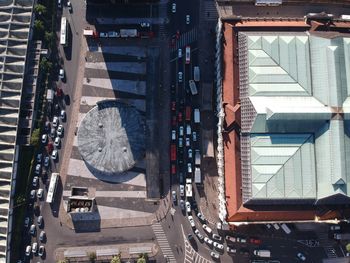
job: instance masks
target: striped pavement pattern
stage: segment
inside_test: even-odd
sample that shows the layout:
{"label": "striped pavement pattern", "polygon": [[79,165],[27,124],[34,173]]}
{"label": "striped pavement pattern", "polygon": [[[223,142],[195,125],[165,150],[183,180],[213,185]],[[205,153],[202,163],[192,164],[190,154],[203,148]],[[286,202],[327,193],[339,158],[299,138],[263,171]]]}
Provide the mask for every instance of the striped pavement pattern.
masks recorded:
{"label": "striped pavement pattern", "polygon": [[213,21],[218,19],[218,12],[217,10],[215,1],[204,1],[204,14],[205,20],[210,21],[212,20]]}
{"label": "striped pavement pattern", "polygon": [[177,49],[185,47],[185,46],[190,44],[194,42],[198,39],[198,30],[197,28],[193,28],[193,29],[180,35],[180,37],[178,41],[176,41],[175,47],[172,47],[172,51],[176,51]]}
{"label": "striped pavement pattern", "polygon": [[323,247],[326,254],[328,258],[337,258],[336,250],[334,249],[332,245],[333,243],[329,240],[328,233],[321,232],[317,232],[318,240],[320,244],[321,247]]}
{"label": "striped pavement pattern", "polygon": [[176,260],[172,250],[171,249],[168,241],[163,229],[162,225],[160,223],[156,223],[152,225],[152,228],[157,240],[159,246],[163,254],[163,255],[167,257],[167,262],[172,263],[176,263]]}

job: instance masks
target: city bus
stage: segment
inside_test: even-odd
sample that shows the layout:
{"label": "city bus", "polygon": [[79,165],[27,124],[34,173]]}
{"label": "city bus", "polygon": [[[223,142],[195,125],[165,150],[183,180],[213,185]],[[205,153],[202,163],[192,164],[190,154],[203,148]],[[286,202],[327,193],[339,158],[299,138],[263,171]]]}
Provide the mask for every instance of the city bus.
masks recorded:
{"label": "city bus", "polygon": [[67,47],[68,41],[68,24],[67,19],[66,17],[62,17],[61,19],[61,23],[60,40],[60,44],[65,47],[66,45]]}
{"label": "city bus", "polygon": [[186,64],[190,64],[190,55],[191,51],[190,46],[186,46],[185,53],[186,60]]}
{"label": "city bus", "polygon": [[59,177],[59,173],[52,173],[51,176],[49,187],[47,194],[46,202],[48,203],[52,203],[54,199],[54,197],[56,190],[58,182]]}

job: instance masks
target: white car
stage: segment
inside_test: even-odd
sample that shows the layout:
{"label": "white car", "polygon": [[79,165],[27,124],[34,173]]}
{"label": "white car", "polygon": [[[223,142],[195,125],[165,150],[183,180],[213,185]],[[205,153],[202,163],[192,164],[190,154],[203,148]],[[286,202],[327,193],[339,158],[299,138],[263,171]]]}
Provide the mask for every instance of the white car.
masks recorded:
{"label": "white car", "polygon": [[68,0],[67,5],[68,9],[71,14],[72,10],[73,12],[71,2],[69,1]]}
{"label": "white car", "polygon": [[181,196],[183,197],[185,194],[185,186],[183,185],[179,185],[179,189],[180,195]]}
{"label": "white car", "polygon": [[43,224],[43,217],[41,214],[37,219],[37,223],[40,228]]}
{"label": "white car", "polygon": [[45,156],[44,161],[44,166],[47,167],[50,165],[50,160],[49,156]]}
{"label": "white car", "polygon": [[192,228],[194,228],[195,227],[195,223],[192,216],[188,216],[188,219]]}
{"label": "white car", "polygon": [[176,140],[176,131],[174,130],[172,130],[172,135],[171,136],[172,140]]}
{"label": "white car", "polygon": [[55,116],[53,117],[52,126],[56,128],[58,126],[59,122],[59,120],[57,116]]}
{"label": "white car", "polygon": [[194,231],[200,241],[203,241],[204,240],[204,236],[202,235],[198,229],[197,229]]}
{"label": "white car", "polygon": [[60,137],[56,137],[54,141],[54,144],[56,147],[60,147],[61,140]]}
{"label": "white car", "polygon": [[[192,149],[188,149],[188,158],[192,158]],[[187,141],[187,138],[186,139]]]}
{"label": "white car", "polygon": [[26,217],[24,221],[24,227],[28,227],[30,222],[30,218],[28,217]]}
{"label": "white car", "polygon": [[37,192],[37,198],[41,199],[43,196],[43,189],[40,188]]}
{"label": "white car", "polygon": [[306,258],[303,254],[299,252],[297,255],[298,258],[302,261],[306,261]]}
{"label": "white car", "polygon": [[33,187],[36,187],[38,184],[38,179],[39,181],[38,176],[34,176],[32,183]]}
{"label": "white car", "polygon": [[33,172],[37,175],[39,175],[41,171],[41,165],[39,164],[37,164],[35,168],[35,172]]}
{"label": "white car", "polygon": [[36,227],[33,223],[30,228],[29,233],[34,236],[36,232]]}
{"label": "white car", "polygon": [[190,15],[186,15],[186,24],[189,25],[190,23]]}
{"label": "white car", "polygon": [[189,202],[187,200],[185,204],[186,205],[186,209],[187,213],[191,213],[191,206]]}
{"label": "white car", "polygon": [[61,120],[64,121],[66,120],[66,114],[65,110],[61,110],[60,115]]}
{"label": "white car", "polygon": [[211,238],[205,237],[204,240],[204,242],[210,246],[214,245],[213,244],[213,240],[209,239]]}
{"label": "white car", "polygon": [[227,235],[225,238],[226,240],[232,242],[236,242],[237,241],[235,237],[229,236]]}
{"label": "white car", "polygon": [[220,257],[221,256],[217,253],[212,251],[210,254],[211,257],[215,259],[219,259]]}
{"label": "white car", "polygon": [[59,79],[62,80],[64,79],[65,75],[64,69],[60,69],[59,72]]}
{"label": "white car", "polygon": [[279,230],[280,228],[280,226],[276,223],[274,223],[273,226],[276,230]]}
{"label": "white car", "polygon": [[202,226],[205,231],[209,234],[213,233],[212,232],[212,229],[205,224],[202,225]]}
{"label": "white car", "polygon": [[225,247],[221,244],[216,242],[213,243],[214,248],[221,250],[225,249],[223,248]]}
{"label": "white car", "polygon": [[184,128],[185,127],[181,126],[179,128],[179,136],[183,136],[184,134]]}
{"label": "white car", "polygon": [[39,238],[40,241],[42,242],[46,240],[46,235],[45,231],[42,230],[40,233]]}
{"label": "white car", "polygon": [[38,246],[37,242],[34,242],[32,246],[32,252],[33,254],[37,253]]}
{"label": "white car", "polygon": [[63,125],[59,125],[57,129],[57,135],[61,137],[62,137],[64,130],[64,129]]}
{"label": "white car", "polygon": [[40,163],[42,162],[42,158],[43,154],[42,153],[38,153],[37,156],[37,162]]}
{"label": "white car", "polygon": [[185,211],[185,201],[181,199],[180,202],[180,206],[181,210]]}
{"label": "white car", "polygon": [[112,38],[116,38],[117,36],[116,32],[114,31],[109,31],[108,33],[108,37]]}
{"label": "white car", "polygon": [[238,251],[235,249],[227,246],[227,253],[235,253]]}
{"label": "white car", "polygon": [[108,34],[104,32],[100,32],[100,38],[108,38]]}
{"label": "white car", "polygon": [[222,225],[221,222],[217,222],[216,226],[218,230],[221,230],[222,229]]}
{"label": "white car", "polygon": [[237,242],[243,243],[247,243],[247,242],[246,238],[238,237],[237,236],[237,240],[236,238]]}
{"label": "white car", "polygon": [[180,82],[180,84],[183,80],[183,72],[178,72],[178,82]]}
{"label": "white car", "polygon": [[150,27],[150,23],[148,22],[141,22],[140,25],[142,28],[146,28]]}
{"label": "white car", "polygon": [[188,173],[192,173],[192,164],[190,163],[188,163],[187,166]]}
{"label": "white car", "polygon": [[178,49],[178,58],[181,58],[182,56],[182,49],[180,49],[182,48]]}
{"label": "white car", "polygon": [[197,140],[197,136],[196,132],[193,132],[192,134],[192,138],[195,143]]}
{"label": "white car", "polygon": [[35,199],[36,194],[36,190],[31,190],[30,193],[30,199]]}
{"label": "white car", "polygon": [[43,134],[41,140],[42,144],[46,144],[47,143],[48,135],[47,134]]}
{"label": "white car", "polygon": [[51,157],[54,161],[55,160],[58,158],[58,151],[57,150],[53,150]]}
{"label": "white car", "polygon": [[176,3],[172,3],[172,13],[176,13]]}
{"label": "white car", "polygon": [[204,222],[205,224],[206,220],[205,216],[201,213],[199,212],[197,215],[197,216],[203,224]]}
{"label": "white car", "polygon": [[29,244],[26,248],[25,253],[26,256],[30,256],[31,252],[31,247]]}

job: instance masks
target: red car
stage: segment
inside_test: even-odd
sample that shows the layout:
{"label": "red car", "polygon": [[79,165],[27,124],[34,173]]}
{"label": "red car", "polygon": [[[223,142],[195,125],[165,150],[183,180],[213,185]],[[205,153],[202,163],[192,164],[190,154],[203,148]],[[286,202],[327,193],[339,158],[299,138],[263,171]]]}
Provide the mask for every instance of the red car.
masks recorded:
{"label": "red car", "polygon": [[182,122],[182,112],[179,112],[178,115],[178,122]]}
{"label": "red car", "polygon": [[250,238],[250,242],[251,244],[260,245],[262,242],[260,239],[254,238]]}
{"label": "red car", "polygon": [[173,101],[171,104],[171,107],[172,111],[176,111],[176,102]]}
{"label": "red car", "polygon": [[176,116],[173,116],[172,119],[172,125],[175,126],[177,125],[177,120]]}

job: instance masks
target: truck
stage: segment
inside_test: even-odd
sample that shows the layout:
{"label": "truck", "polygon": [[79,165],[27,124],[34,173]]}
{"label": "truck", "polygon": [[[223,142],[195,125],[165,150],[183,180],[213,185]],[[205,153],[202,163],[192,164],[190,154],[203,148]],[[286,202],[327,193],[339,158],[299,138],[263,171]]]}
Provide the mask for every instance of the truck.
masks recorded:
{"label": "truck", "polygon": [[137,37],[138,35],[137,29],[120,29],[120,37],[124,38],[131,37]]}
{"label": "truck", "polygon": [[194,122],[196,123],[200,123],[200,113],[199,109],[195,108],[197,109],[194,109]]}
{"label": "truck", "polygon": [[201,182],[201,171],[199,167],[195,167],[195,179],[194,179],[196,184],[201,184],[202,180]]}
{"label": "truck", "polygon": [[197,150],[195,150],[195,165],[198,166],[201,164],[201,159],[200,152],[197,148]]}
{"label": "truck", "polygon": [[52,89],[47,89],[46,99],[48,102],[52,102],[54,97],[54,93]]}
{"label": "truck", "polygon": [[197,66],[195,66],[194,69],[194,81],[199,82],[200,80],[200,68]]}
{"label": "truck", "polygon": [[268,250],[254,250],[254,255],[258,257],[269,258],[271,257],[271,252]]}
{"label": "truck", "polygon": [[194,80],[189,80],[189,84],[190,90],[192,95],[194,95],[198,94],[198,91],[195,83]]}
{"label": "truck", "polygon": [[340,19],[345,20],[350,20],[350,15],[342,15],[341,14]]}
{"label": "truck", "polygon": [[334,235],[334,239],[337,240],[350,240],[350,233],[335,233]]}
{"label": "truck", "polygon": [[192,179],[190,178],[186,178],[186,183],[185,187],[186,195],[187,198],[191,198],[192,196]]}

